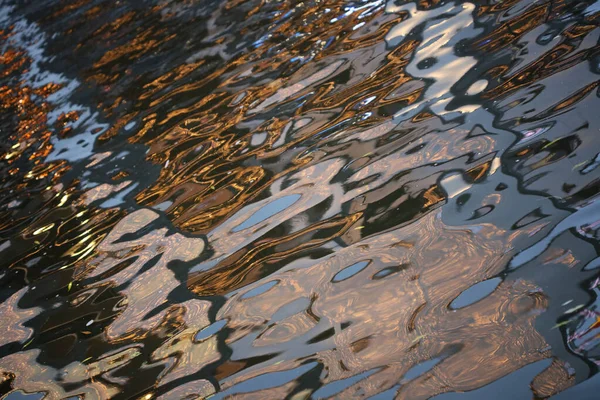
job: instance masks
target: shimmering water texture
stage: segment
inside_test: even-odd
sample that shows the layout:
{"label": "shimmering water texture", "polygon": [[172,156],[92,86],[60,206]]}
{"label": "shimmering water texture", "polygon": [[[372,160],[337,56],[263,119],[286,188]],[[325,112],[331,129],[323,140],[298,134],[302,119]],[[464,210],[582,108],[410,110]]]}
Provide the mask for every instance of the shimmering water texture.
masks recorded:
{"label": "shimmering water texture", "polygon": [[600,392],[600,49],[600,1],[493,0],[480,2],[307,0],[0,0],[0,397],[7,400],[58,399],[428,399],[597,399]]}

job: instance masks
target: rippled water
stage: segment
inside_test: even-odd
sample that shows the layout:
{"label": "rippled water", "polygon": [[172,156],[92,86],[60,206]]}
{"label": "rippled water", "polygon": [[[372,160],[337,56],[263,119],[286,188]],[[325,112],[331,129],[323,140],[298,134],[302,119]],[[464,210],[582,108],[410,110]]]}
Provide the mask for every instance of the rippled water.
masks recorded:
{"label": "rippled water", "polygon": [[279,398],[466,399],[597,398],[600,361],[600,88],[600,4],[593,1],[498,0],[477,2],[305,0],[0,0],[0,272],[0,392],[7,399],[104,399]]}

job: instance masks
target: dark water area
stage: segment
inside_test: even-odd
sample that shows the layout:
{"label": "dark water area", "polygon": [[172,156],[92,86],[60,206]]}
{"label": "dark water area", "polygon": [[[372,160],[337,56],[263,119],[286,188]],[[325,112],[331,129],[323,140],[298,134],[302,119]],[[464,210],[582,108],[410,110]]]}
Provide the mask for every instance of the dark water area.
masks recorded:
{"label": "dark water area", "polygon": [[494,0],[478,2],[306,0],[0,0],[0,399],[357,399],[597,399],[600,388],[600,28],[600,3],[593,1]]}

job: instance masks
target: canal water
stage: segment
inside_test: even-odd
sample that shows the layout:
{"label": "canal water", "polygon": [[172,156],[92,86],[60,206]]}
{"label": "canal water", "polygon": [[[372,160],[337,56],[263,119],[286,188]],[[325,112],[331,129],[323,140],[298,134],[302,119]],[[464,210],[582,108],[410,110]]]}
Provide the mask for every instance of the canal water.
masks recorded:
{"label": "canal water", "polygon": [[600,2],[565,0],[407,1],[393,0],[0,0],[0,397],[7,400],[68,399],[524,399],[596,399],[600,385],[600,110]]}

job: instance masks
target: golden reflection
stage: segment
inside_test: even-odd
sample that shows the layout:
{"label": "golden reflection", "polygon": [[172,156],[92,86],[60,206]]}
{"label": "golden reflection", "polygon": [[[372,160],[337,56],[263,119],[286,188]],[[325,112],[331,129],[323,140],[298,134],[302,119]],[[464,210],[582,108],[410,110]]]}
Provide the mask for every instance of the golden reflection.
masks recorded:
{"label": "golden reflection", "polygon": [[[3,259],[0,355],[1,390],[45,394],[46,398],[119,398],[164,399],[239,396],[245,398],[363,398],[387,391],[391,397],[413,399],[478,389],[541,359],[553,361],[528,384],[533,395],[543,399],[570,387],[586,370],[569,362],[589,363],[597,342],[570,348],[580,337],[571,327],[593,318],[591,292],[581,289],[594,272],[581,267],[596,260],[597,221],[573,222],[523,267],[509,269],[511,258],[544,241],[556,226],[593,203],[598,165],[595,115],[597,30],[593,9],[571,11],[565,2],[554,4],[510,0],[492,4],[332,0],[295,2],[245,1],[157,1],[148,6],[83,0],[1,9],[15,23],[0,30],[0,107],[7,117],[1,122],[5,138],[1,151],[0,250]],[[498,285],[461,308],[450,305],[471,289],[496,279]],[[551,268],[572,271],[564,290],[540,283]],[[578,298],[575,316],[554,304],[563,292]]]}

